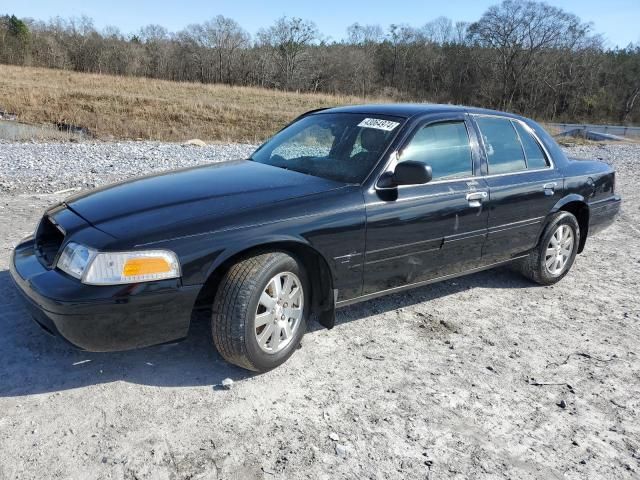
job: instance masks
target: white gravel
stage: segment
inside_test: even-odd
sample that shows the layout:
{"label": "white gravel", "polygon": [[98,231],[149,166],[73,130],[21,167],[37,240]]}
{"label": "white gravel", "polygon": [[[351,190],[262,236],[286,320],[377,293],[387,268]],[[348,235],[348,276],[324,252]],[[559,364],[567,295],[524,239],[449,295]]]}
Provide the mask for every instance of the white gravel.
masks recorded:
{"label": "white gravel", "polygon": [[[639,479],[640,472],[640,194],[637,185],[640,174],[640,145],[582,146],[568,149],[569,155],[601,159],[614,165],[618,172],[616,189],[623,197],[623,212],[613,226],[589,240],[569,274],[555,286],[536,287],[508,269],[495,269],[341,309],[331,332],[312,324],[300,350],[279,369],[257,376],[226,364],[214,350],[207,321],[194,323],[186,342],[126,352],[102,354],[77,351],[42,332],[30,319],[7,273],[10,249],[25,233],[31,231],[45,207],[69,195],[48,193],[75,186],[100,185],[109,181],[168,168],[245,156],[253,147],[240,145],[203,147],[144,143],[84,144],[4,144],[0,148],[0,479],[82,478],[113,479],[454,479]],[[220,386],[233,380],[231,391]]]}
{"label": "white gravel", "polygon": [[615,166],[617,177],[638,178],[640,158],[640,143],[622,143],[618,144],[600,144],[573,146],[564,150],[569,157],[576,158],[582,158],[599,160]]}
{"label": "white gravel", "polygon": [[215,144],[202,147],[175,143],[143,142],[130,142],[108,143],[97,142],[69,143],[20,143],[0,142],[0,192],[20,192],[51,193],[71,188],[88,189],[135,176],[207,163],[246,158],[255,150],[256,145],[230,144]]}

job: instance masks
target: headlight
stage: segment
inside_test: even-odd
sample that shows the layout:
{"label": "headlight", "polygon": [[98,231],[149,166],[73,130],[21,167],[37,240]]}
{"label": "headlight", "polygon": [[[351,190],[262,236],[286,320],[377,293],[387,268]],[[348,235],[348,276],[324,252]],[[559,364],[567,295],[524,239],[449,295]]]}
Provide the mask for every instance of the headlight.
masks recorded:
{"label": "headlight", "polygon": [[95,250],[73,242],[69,242],[66,246],[59,258],[57,264],[58,268],[68,274],[76,278],[81,279],[88,265],[97,253]]}
{"label": "headlight", "polygon": [[123,252],[99,252],[78,244],[70,242],[65,248],[57,264],[58,268],[75,277],[80,279],[83,283],[93,285],[109,285],[137,283],[164,279],[177,278],[181,275],[179,262],[175,253],[165,250],[158,250]]}

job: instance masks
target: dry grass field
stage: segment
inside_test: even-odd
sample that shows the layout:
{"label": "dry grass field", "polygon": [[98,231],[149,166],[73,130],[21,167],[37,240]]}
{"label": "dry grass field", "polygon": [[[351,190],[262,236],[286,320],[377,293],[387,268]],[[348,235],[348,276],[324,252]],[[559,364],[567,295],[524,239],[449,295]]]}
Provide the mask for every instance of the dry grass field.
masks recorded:
{"label": "dry grass field", "polygon": [[[208,142],[223,142],[260,143],[298,115],[310,109],[348,104],[392,102],[391,98],[363,98],[352,96],[289,92],[267,89],[169,81],[144,78],[82,73],[50,69],[0,65],[0,110],[17,114],[18,120],[29,124],[53,126],[58,123],[87,128],[92,136],[100,140],[151,140],[180,142],[197,137]],[[68,141],[70,136],[49,127],[34,135],[28,132],[15,139],[28,139]],[[588,140],[570,137],[558,139],[562,145],[591,144]],[[555,127],[544,124],[551,134],[559,133]]]}
{"label": "dry grass field", "polygon": [[16,113],[20,121],[34,123],[63,123],[86,127],[99,139],[148,139],[168,141],[181,141],[196,137],[208,141],[233,141],[254,143],[267,137],[299,114],[315,108],[364,102],[362,98],[316,94],[302,94],[264,89],[176,82],[141,78],[79,73],[68,71],[0,65],[0,110]]}

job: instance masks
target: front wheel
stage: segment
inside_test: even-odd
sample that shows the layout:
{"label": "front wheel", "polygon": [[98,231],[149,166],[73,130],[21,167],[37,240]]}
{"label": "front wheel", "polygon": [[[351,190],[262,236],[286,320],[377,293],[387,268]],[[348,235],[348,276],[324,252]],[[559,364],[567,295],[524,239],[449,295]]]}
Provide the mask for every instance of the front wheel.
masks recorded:
{"label": "front wheel", "polygon": [[309,307],[309,292],[306,271],[294,258],[282,252],[271,252],[247,258],[233,265],[221,281],[214,300],[211,326],[214,343],[220,354],[229,362],[250,370],[262,372],[272,369],[283,363],[293,354],[306,330],[306,320]]}
{"label": "front wheel", "polygon": [[561,211],[553,215],[546,226],[539,243],[520,264],[520,269],[524,276],[541,285],[550,285],[559,281],[567,274],[574,262],[580,242],[580,228],[575,216],[568,212]]}

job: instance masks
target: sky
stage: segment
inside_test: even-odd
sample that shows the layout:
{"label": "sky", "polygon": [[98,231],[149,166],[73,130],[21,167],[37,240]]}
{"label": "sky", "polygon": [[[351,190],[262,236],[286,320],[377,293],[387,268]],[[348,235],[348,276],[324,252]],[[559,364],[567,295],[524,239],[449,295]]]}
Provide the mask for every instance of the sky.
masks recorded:
{"label": "sky", "polygon": [[[446,1],[410,0],[397,1],[353,0],[324,0],[318,1],[294,0],[182,0],[178,2],[166,0],[66,0],[62,1],[42,0],[0,0],[0,14],[14,14],[19,17],[28,17],[40,20],[47,20],[55,16],[68,17],[86,15],[92,18],[97,28],[116,26],[124,33],[135,33],[142,25],[159,24],[171,31],[178,31],[190,24],[199,23],[220,14],[234,19],[253,35],[262,27],[266,27],[283,15],[300,17],[314,21],[322,34],[334,40],[342,40],[348,26],[354,23],[387,25],[405,23],[417,28],[440,16],[446,16],[454,20],[473,21],[478,19],[489,5],[498,4],[500,0],[450,0]],[[593,23],[595,32],[603,34],[609,47],[626,46],[631,42],[640,44],[640,0],[546,0],[550,4],[577,15],[584,21]]]}

